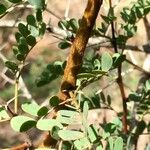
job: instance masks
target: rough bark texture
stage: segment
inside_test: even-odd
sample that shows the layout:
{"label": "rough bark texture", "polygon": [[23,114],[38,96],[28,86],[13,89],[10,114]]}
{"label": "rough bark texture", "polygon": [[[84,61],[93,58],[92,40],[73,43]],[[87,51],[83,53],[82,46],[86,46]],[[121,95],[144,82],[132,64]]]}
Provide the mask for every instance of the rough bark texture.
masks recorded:
{"label": "rough bark texture", "polygon": [[61,87],[60,99],[63,101],[70,97],[69,96],[68,92],[76,89],[76,83],[77,75],[82,65],[82,61],[84,54],[85,49],[92,30],[99,11],[102,4],[102,0],[88,0],[87,6],[86,8],[83,16],[81,22],[79,29],[77,32],[75,39],[70,49],[70,53],[68,59],[67,64],[65,69]]}

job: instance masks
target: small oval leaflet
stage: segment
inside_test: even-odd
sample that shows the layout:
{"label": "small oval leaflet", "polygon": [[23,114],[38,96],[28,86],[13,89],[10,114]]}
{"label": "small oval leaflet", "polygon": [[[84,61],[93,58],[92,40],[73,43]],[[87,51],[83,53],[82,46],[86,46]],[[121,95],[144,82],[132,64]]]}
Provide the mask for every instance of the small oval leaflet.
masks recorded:
{"label": "small oval leaflet", "polygon": [[20,132],[24,132],[28,130],[34,126],[36,125],[36,121],[33,119],[29,117],[25,116],[15,116],[17,117],[13,117],[10,122],[12,128],[16,131]]}
{"label": "small oval leaflet", "polygon": [[67,141],[75,140],[80,139],[84,137],[84,134],[83,133],[79,131],[69,130],[60,130],[58,133],[59,136],[62,140]]}
{"label": "small oval leaflet", "polygon": [[54,128],[52,127],[59,127],[61,130],[63,127],[63,125],[61,123],[54,119],[40,119],[37,123],[36,127],[41,130],[46,131],[50,131]]}
{"label": "small oval leaflet", "polygon": [[33,46],[36,44],[36,38],[34,36],[30,35],[28,35],[26,39],[28,44],[28,45]]}
{"label": "small oval leaflet", "polygon": [[54,107],[59,105],[60,101],[58,97],[56,96],[52,96],[49,101],[50,106]]}
{"label": "small oval leaflet", "polygon": [[106,52],[102,54],[101,63],[102,72],[103,71],[107,71],[105,72],[109,71],[109,70],[112,66],[113,62],[112,58],[108,52]]}
{"label": "small oval leaflet", "polygon": [[0,15],[1,15],[6,12],[7,8],[2,4],[0,4]]}

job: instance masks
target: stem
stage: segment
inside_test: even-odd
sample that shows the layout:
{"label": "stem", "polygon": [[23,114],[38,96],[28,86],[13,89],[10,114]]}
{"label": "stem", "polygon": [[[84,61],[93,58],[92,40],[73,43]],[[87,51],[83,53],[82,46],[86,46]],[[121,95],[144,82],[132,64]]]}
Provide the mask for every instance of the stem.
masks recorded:
{"label": "stem", "polygon": [[122,66],[121,64],[118,68],[118,77],[117,81],[121,94],[122,98],[123,110],[123,114],[122,118],[123,124],[123,130],[126,135],[128,131],[127,128],[127,108],[126,99],[127,101],[124,88],[123,80],[121,74],[122,70],[121,72],[122,68]]}
{"label": "stem", "polygon": [[[124,87],[122,76],[121,74],[122,70],[122,64],[120,64],[120,66],[118,68],[118,77],[117,81],[120,91],[122,99],[123,109],[123,114],[122,118],[123,124],[123,131],[126,135],[128,131],[127,128],[127,110],[126,97]],[[115,34],[114,23],[112,20],[111,24],[112,34],[112,44],[114,48],[115,53],[118,53],[118,51],[116,39]],[[110,9],[112,9],[112,4],[111,0],[109,0]]]}
{"label": "stem", "polygon": [[15,84],[15,93],[14,106],[14,111],[16,115],[18,112],[18,83],[19,85],[18,79],[16,79]]}

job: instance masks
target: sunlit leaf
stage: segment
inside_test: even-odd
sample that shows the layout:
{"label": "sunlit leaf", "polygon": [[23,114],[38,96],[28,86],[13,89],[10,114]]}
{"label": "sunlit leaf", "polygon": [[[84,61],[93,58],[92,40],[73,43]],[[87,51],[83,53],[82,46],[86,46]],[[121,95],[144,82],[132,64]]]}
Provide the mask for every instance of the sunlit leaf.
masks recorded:
{"label": "sunlit leaf", "polygon": [[79,150],[83,150],[89,148],[91,144],[90,143],[87,137],[83,137],[85,138],[82,138],[78,140],[74,141],[74,144],[75,148]]}
{"label": "sunlit leaf", "polygon": [[109,53],[105,52],[102,54],[101,63],[102,71],[106,71],[106,72],[111,68],[113,63],[112,58]]}
{"label": "sunlit leaf", "polygon": [[6,119],[10,117],[9,116],[7,112],[3,106],[0,106],[0,120]]}
{"label": "sunlit leaf", "polygon": [[69,130],[59,130],[58,134],[61,139],[65,141],[68,141],[80,139],[84,137],[84,134],[83,133],[79,131]]}
{"label": "sunlit leaf", "polygon": [[21,107],[23,110],[24,111],[34,116],[39,116],[37,114],[40,108],[40,107],[37,103],[33,102],[26,102],[22,104]]}
{"label": "sunlit leaf", "polygon": [[123,150],[123,139],[121,137],[117,137],[117,138],[114,143],[114,150]]}
{"label": "sunlit leaf", "polygon": [[54,128],[52,127],[59,127],[61,130],[63,128],[62,124],[56,120],[54,119],[40,119],[37,123],[36,127],[41,130],[46,131],[50,131]]}
{"label": "sunlit leaf", "polygon": [[45,5],[45,0],[26,0],[37,9],[43,9]]}
{"label": "sunlit leaf", "polygon": [[12,128],[16,131],[20,132],[24,132],[30,129],[36,125],[36,121],[33,119],[29,117],[25,116],[15,116],[17,117],[13,117],[10,122]]}

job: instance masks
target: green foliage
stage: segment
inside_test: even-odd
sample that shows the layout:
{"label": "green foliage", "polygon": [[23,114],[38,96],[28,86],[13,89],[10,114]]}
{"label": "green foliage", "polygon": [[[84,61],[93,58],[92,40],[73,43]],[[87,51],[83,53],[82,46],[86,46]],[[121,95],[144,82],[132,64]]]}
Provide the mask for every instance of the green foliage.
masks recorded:
{"label": "green foliage", "polygon": [[59,129],[63,129],[63,125],[58,121],[54,119],[40,119],[37,123],[36,127],[41,130],[48,131],[53,131],[51,130],[55,127],[58,127]]}
{"label": "green foliage", "polygon": [[47,114],[48,110],[48,108],[43,106],[44,107],[39,106],[37,103],[33,102],[26,102],[24,103],[23,103],[21,107],[23,111],[31,115],[36,116],[43,116]]}
{"label": "green foliage", "polygon": [[13,72],[18,70],[18,65],[15,63],[10,61],[6,61],[5,63],[6,67],[7,67],[13,71]]}
{"label": "green foliage", "polygon": [[6,12],[7,8],[2,4],[0,4],[0,15],[4,14]]}
{"label": "green foliage", "polygon": [[9,118],[9,116],[7,112],[8,111],[6,111],[4,106],[0,106],[0,120],[7,119]]}
{"label": "green foliage", "polygon": [[45,0],[26,0],[37,9],[44,9],[45,5]]}
{"label": "green foliage", "polygon": [[83,133],[79,131],[67,130],[60,130],[58,133],[59,136],[62,140],[67,141],[71,141],[83,138],[84,136],[84,134]]}
{"label": "green foliage", "polygon": [[128,98],[130,100],[136,102],[138,106],[137,107],[137,113],[140,115],[149,113],[150,108],[150,104],[149,100],[150,96],[150,80],[147,80],[144,85],[143,88],[142,87],[140,94],[139,92],[131,93]]}
{"label": "green foliage", "polygon": [[9,2],[14,3],[18,3],[22,1],[23,0],[8,0]]}
{"label": "green foliage", "polygon": [[20,132],[24,132],[30,129],[36,125],[36,121],[35,120],[31,118],[26,116],[20,116],[22,115],[14,117],[13,117],[10,122],[12,128],[16,131]]}
{"label": "green foliage", "polygon": [[59,105],[60,101],[58,97],[56,96],[52,96],[49,101],[50,106],[54,107]]}
{"label": "green foliage", "polygon": [[65,49],[69,47],[70,47],[70,43],[67,42],[67,41],[63,41],[59,43],[58,46],[60,49]]}
{"label": "green foliage", "polygon": [[[127,143],[131,144],[146,128],[150,131],[150,125],[143,120],[143,116],[149,112],[150,108],[150,80],[146,81],[140,91],[132,91],[127,98],[129,102],[132,101],[136,104],[136,109],[137,115],[141,116],[142,120],[138,120],[137,117],[132,118],[130,111],[128,109],[128,118],[129,127],[133,119],[136,123],[137,127],[130,127],[128,136],[122,133],[123,124],[119,117],[122,112],[111,122],[99,124],[90,123],[88,120],[91,109],[109,109],[116,112],[111,105],[113,96],[111,93],[105,94],[102,89],[90,96],[84,88],[88,87],[89,84],[92,88],[93,83],[100,80],[104,76],[110,81],[117,79],[114,73],[116,74],[116,70],[126,61],[126,57],[123,53],[123,49],[128,39],[134,36],[137,30],[136,23],[150,12],[150,4],[149,0],[146,1],[140,0],[130,8],[127,7],[123,8],[120,14],[123,22],[119,30],[121,30],[120,34],[116,30],[115,34],[117,33],[116,37],[110,37],[106,34],[110,25],[117,19],[114,11],[114,7],[110,8],[107,15],[101,15],[102,21],[100,27],[94,28],[91,37],[103,37],[113,44],[116,42],[116,47],[120,48],[117,53],[107,52],[97,53],[94,48],[90,48],[88,44],[89,52],[85,54],[82,65],[79,72],[77,74],[77,79],[76,88],[73,92],[73,96],[68,99],[62,104],[58,96],[54,95],[48,99],[48,103],[46,106],[42,106],[31,100],[21,104],[21,108],[23,112],[23,115],[17,114],[17,116],[13,116],[10,122],[12,128],[16,131],[21,132],[25,132],[29,130],[33,127],[43,131],[48,131],[55,140],[62,141],[62,149],[73,149],[77,150],[92,149],[93,147],[97,150],[103,150],[102,140],[108,143],[105,149],[112,150],[122,150],[127,147]],[[44,36],[46,29],[46,25],[43,21],[43,12],[46,7],[45,0],[27,0],[27,2],[35,8],[35,15],[31,14],[26,17],[26,23],[18,23],[18,30],[15,35],[16,40],[16,44],[12,49],[17,61],[6,61],[4,65],[16,75],[18,82],[23,67],[24,67],[28,54],[36,44],[40,38]],[[42,72],[40,76],[36,80],[36,85],[42,89],[44,85],[48,84],[57,79],[64,74],[64,70],[66,66],[66,61],[55,61],[49,63]],[[66,49],[70,47],[74,39],[80,24],[80,20],[78,21],[73,18],[71,19],[63,19],[58,22],[58,27],[66,33],[64,39],[59,42],[58,47],[61,49]],[[8,119],[10,116],[4,106],[0,106],[0,120]],[[55,119],[45,118],[52,112],[50,111],[57,109],[57,115]],[[7,7],[0,3],[0,15],[7,13]],[[9,2],[16,4],[23,3],[23,0],[9,0]],[[58,110],[60,105],[64,105],[63,109]],[[78,129],[73,129],[74,125],[78,127]],[[17,76],[18,72],[19,76]]]}
{"label": "green foliage", "polygon": [[113,62],[111,56],[110,57],[109,53],[105,53],[107,52],[103,53],[101,60],[101,64],[102,70],[103,71],[107,72],[112,66]]}
{"label": "green foliage", "polygon": [[51,63],[47,65],[47,66],[40,76],[36,81],[36,85],[39,87],[49,83],[54,80],[58,78],[59,76],[63,74],[64,66],[65,66],[65,62],[57,61],[53,62],[55,63]]}

